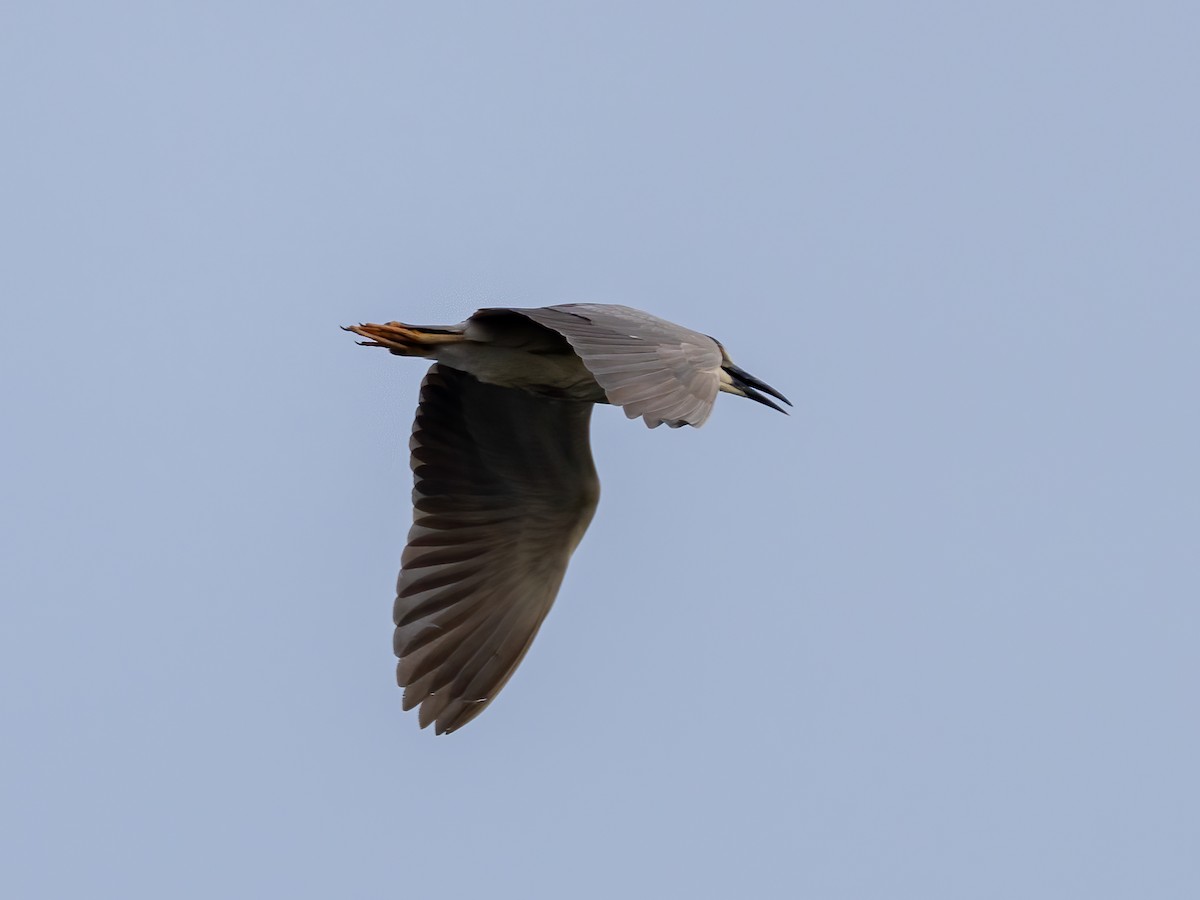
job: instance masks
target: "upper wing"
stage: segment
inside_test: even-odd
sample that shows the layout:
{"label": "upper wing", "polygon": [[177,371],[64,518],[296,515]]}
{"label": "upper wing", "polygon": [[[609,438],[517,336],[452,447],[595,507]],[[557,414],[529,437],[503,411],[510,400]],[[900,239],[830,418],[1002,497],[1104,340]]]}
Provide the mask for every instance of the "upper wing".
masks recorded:
{"label": "upper wing", "polygon": [[471,375],[436,363],[424,378],[410,446],[414,477],[414,520],[403,557],[394,612],[398,683],[404,687],[404,709],[420,705],[420,727],[435,721],[438,734],[456,729],[478,715],[503,687],[530,646],[559,589],[570,556],[584,534],[598,502],[599,488],[588,440],[592,404],[546,399],[521,391],[481,383]]}
{"label": "upper wing", "polygon": [[665,422],[670,426],[702,425],[711,412],[718,391],[722,354],[716,340],[636,309],[622,306],[590,304],[567,304],[553,307],[511,310],[563,335],[605,392],[610,403],[622,406],[630,419],[641,415],[650,428]]}

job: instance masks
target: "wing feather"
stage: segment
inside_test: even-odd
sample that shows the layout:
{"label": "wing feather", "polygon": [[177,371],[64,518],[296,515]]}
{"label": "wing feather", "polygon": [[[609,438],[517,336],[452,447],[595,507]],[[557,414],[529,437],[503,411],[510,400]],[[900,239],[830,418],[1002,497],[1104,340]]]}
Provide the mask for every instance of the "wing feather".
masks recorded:
{"label": "wing feather", "polygon": [[564,336],[606,393],[609,402],[622,407],[629,418],[641,416],[650,428],[665,422],[672,427],[702,425],[711,412],[719,387],[722,356],[718,343],[710,337],[629,307],[591,304],[568,304],[544,308],[508,309]]}
{"label": "wing feather", "polygon": [[404,552],[394,612],[398,683],[405,688],[404,709],[420,706],[420,727],[433,723],[438,733],[455,730],[479,714],[504,686],[530,646],[557,593],[570,556],[590,522],[598,500],[598,485],[588,440],[592,403],[549,399],[521,391],[481,383],[471,375],[436,363],[424,378],[410,448],[414,479],[414,520]]}

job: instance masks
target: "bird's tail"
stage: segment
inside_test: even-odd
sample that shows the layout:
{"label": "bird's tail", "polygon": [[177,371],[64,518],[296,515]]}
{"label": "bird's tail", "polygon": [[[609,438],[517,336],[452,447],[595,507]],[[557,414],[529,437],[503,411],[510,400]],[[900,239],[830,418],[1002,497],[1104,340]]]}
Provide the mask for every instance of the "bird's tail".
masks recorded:
{"label": "bird's tail", "polygon": [[465,341],[465,337],[460,328],[453,326],[413,326],[398,322],[391,322],[383,324],[360,324],[343,328],[369,340],[359,342],[360,345],[386,348],[394,355],[421,357],[430,357],[434,355],[439,345]]}

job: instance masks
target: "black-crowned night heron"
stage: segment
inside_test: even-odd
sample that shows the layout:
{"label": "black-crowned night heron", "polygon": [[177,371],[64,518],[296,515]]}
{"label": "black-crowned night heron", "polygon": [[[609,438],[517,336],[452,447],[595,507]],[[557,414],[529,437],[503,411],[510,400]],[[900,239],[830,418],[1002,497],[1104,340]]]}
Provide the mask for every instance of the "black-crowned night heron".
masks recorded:
{"label": "black-crowned night heron", "polygon": [[398,683],[404,688],[403,709],[419,706],[420,727],[434,723],[437,734],[454,731],[478,715],[501,690],[529,648],[558,591],[570,557],[591,522],[600,489],[589,446],[589,417],[596,402],[621,406],[629,418],[641,416],[649,427],[704,424],[720,390],[784,411],[763,394],[790,404],[779,392],[735,366],[717,340],[635,309],[616,305],[572,304],[541,308],[484,308],[456,326],[418,327],[397,323],[356,325],[346,328],[394,354],[436,359],[423,380],[411,441],[414,519],[403,554],[394,611]]}

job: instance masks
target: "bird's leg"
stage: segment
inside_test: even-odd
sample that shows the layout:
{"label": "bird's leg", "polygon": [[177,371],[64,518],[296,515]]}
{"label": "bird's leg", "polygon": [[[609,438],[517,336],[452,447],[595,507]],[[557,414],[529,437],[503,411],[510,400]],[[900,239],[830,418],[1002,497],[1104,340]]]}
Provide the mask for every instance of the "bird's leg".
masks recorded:
{"label": "bird's leg", "polygon": [[384,324],[360,324],[343,328],[370,340],[360,341],[360,345],[386,348],[395,355],[423,357],[432,356],[438,345],[465,341],[466,337],[460,331],[443,328],[432,328],[413,326],[398,322],[391,322]]}

